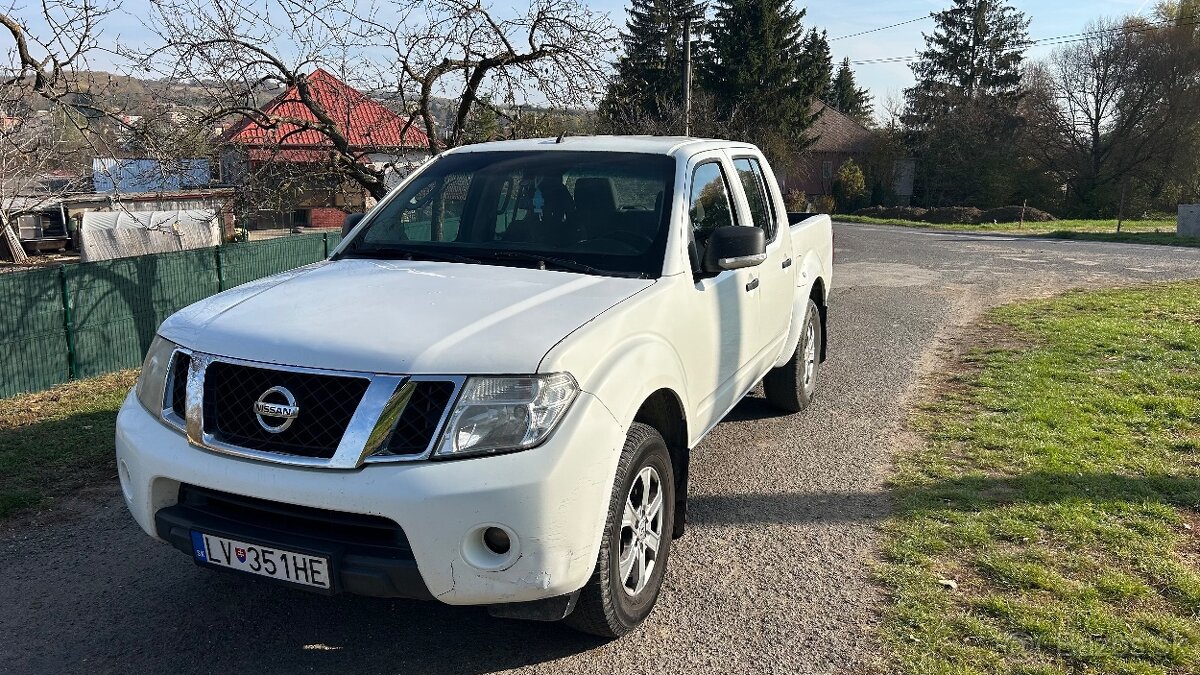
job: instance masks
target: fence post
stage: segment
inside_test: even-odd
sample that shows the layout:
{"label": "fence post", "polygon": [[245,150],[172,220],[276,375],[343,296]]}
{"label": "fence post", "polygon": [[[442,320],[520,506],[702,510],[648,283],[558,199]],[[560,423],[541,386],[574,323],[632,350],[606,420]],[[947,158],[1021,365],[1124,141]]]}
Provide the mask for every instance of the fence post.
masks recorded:
{"label": "fence post", "polygon": [[324,254],[324,258],[328,258],[329,254],[328,237],[328,232],[322,233]]}
{"label": "fence post", "polygon": [[77,361],[73,319],[66,276],[66,265],[59,265],[58,269],[59,275],[61,297],[64,314],[64,328],[67,342],[68,358],[68,380],[76,379],[77,369]]}
{"label": "fence post", "polygon": [[223,246],[215,247],[216,272],[218,284],[218,292],[225,290],[224,285],[222,254]]}

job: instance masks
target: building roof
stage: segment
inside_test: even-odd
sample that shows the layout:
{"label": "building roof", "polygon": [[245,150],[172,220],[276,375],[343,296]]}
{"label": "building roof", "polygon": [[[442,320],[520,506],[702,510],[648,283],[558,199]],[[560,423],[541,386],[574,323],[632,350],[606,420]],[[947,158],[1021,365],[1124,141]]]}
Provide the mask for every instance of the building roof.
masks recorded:
{"label": "building roof", "polygon": [[[428,148],[428,136],[413,123],[333,76],[323,69],[318,69],[307,76],[308,87],[315,102],[321,106],[346,136],[352,149],[363,152],[407,148]],[[224,141],[253,148],[277,148],[283,152],[283,159],[294,161],[325,157],[332,146],[331,141],[317,129],[306,128],[306,123],[318,124],[317,117],[301,99],[297,86],[293,85],[262,107],[262,112],[280,121],[276,127],[264,127],[247,116],[231,127],[224,135]]]}
{"label": "building roof", "polygon": [[102,158],[98,157],[92,161],[92,187],[98,193],[120,192],[125,193],[161,193],[208,186],[212,179],[209,159],[180,159],[168,162],[151,159]]}
{"label": "building roof", "polygon": [[863,154],[871,151],[876,137],[875,133],[853,118],[829,106],[823,102],[819,102],[814,105],[815,111],[820,113],[809,132],[810,136],[815,137],[815,142],[807,150],[814,153],[825,152],[856,154]]}

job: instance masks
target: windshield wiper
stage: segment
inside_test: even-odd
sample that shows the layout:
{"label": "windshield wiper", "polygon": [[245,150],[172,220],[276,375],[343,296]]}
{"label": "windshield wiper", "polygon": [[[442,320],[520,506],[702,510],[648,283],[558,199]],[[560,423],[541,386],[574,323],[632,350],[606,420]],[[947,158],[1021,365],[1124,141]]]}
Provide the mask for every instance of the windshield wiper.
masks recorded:
{"label": "windshield wiper", "polygon": [[351,247],[346,253],[352,256],[368,257],[377,256],[388,258],[403,258],[409,260],[422,260],[476,264],[481,263],[478,259],[458,254],[436,250],[429,250],[415,247],[389,246],[382,247],[364,248]]}
{"label": "windshield wiper", "polygon": [[541,270],[551,266],[570,271],[605,276],[643,276],[639,274],[617,272],[597,268],[575,260],[555,257],[533,252],[507,250],[491,252],[490,256],[494,258],[521,260],[525,260],[538,263]]}

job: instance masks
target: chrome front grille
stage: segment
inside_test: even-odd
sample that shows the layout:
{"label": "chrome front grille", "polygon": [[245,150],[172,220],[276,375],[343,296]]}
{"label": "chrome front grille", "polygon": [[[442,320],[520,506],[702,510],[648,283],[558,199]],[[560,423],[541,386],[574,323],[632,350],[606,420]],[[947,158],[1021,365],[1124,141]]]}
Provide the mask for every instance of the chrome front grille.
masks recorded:
{"label": "chrome front grille", "polygon": [[[204,431],[222,442],[254,450],[328,459],[334,455],[370,382],[368,378],[324,375],[234,364],[217,361],[209,365],[205,378],[203,399]],[[256,401],[272,387],[284,387],[294,395],[301,412],[287,429],[277,433],[270,432],[260,423],[254,407]]]}
{"label": "chrome front grille", "polygon": [[[280,463],[315,467],[351,469],[367,463],[411,461],[431,456],[465,377],[397,376],[280,366],[220,357],[181,349],[175,353],[168,379],[164,421],[185,431],[191,444],[216,452]],[[294,418],[287,424],[255,407],[257,402],[284,404],[282,397],[267,392],[285,388],[294,401]]]}

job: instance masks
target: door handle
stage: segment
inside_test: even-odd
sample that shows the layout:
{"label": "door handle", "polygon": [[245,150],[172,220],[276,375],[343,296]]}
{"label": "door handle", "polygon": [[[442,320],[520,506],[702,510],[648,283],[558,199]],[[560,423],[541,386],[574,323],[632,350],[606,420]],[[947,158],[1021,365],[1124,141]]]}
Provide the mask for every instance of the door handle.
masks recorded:
{"label": "door handle", "polygon": [[784,260],[782,264],[782,268],[785,269],[789,268],[793,264],[793,260],[792,258],[788,258]]}
{"label": "door handle", "polygon": [[760,281],[757,277],[748,283],[747,283],[745,288],[747,292],[751,292],[759,287]]}

